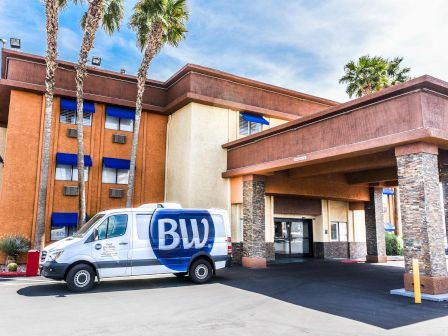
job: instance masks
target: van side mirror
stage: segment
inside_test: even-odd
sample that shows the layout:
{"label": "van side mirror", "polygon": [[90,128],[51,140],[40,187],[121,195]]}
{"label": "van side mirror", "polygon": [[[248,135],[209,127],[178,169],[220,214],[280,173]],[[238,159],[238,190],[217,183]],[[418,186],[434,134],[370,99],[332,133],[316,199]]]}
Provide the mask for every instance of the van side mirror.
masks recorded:
{"label": "van side mirror", "polygon": [[98,234],[99,236],[98,229],[96,228],[94,228],[93,233],[93,239],[94,241],[98,240]]}

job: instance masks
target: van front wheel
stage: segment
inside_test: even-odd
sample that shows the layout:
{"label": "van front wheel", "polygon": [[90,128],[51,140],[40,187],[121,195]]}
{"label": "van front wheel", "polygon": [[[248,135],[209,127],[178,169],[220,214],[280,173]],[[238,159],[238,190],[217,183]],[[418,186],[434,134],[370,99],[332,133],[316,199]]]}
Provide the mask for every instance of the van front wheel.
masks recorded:
{"label": "van front wheel", "polygon": [[91,266],[84,264],[79,264],[72,267],[67,274],[66,281],[68,289],[75,292],[82,292],[90,290],[93,287],[95,278],[95,273]]}
{"label": "van front wheel", "polygon": [[189,276],[192,281],[199,284],[205,283],[210,280],[213,276],[213,269],[208,261],[204,259],[197,259],[191,266],[189,272]]}

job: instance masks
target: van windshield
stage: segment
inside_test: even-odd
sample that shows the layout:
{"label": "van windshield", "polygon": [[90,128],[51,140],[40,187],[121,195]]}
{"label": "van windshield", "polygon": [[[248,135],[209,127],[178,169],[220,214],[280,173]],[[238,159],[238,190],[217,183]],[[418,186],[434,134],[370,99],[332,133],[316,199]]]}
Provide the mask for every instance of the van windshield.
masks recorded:
{"label": "van windshield", "polygon": [[83,237],[90,229],[93,225],[94,225],[106,215],[104,214],[97,214],[94,216],[86,223],[74,234],[73,233],[73,237]]}

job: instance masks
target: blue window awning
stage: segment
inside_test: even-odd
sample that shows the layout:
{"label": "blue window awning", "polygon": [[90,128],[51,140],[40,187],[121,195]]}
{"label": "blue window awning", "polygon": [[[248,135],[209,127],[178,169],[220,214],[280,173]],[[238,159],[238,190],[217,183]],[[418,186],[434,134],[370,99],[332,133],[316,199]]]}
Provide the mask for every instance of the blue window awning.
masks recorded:
{"label": "blue window awning", "polygon": [[383,190],[383,194],[386,195],[394,195],[395,193],[393,188],[384,188]]}
{"label": "blue window awning", "polygon": [[51,225],[55,227],[73,226],[77,226],[78,213],[73,213],[57,212],[53,212],[51,218]]}
{"label": "blue window awning", "polygon": [[[77,104],[75,99],[67,98],[61,98],[60,101],[60,108],[61,110],[65,110],[76,111],[77,109]],[[95,107],[93,102],[85,101],[83,103],[83,111],[86,113],[95,113]]]}
{"label": "blue window awning", "polygon": [[130,160],[120,159],[103,157],[103,163],[105,167],[109,168],[124,169],[130,169]]}
{"label": "blue window awning", "polygon": [[242,115],[243,119],[249,122],[259,123],[262,124],[269,125],[269,123],[267,120],[260,116],[241,112],[241,117]]}
{"label": "blue window awning", "polygon": [[[56,164],[77,166],[77,154],[63,153],[58,152],[56,155]],[[84,159],[84,164],[87,168],[92,166],[92,161],[91,156],[85,154]]]}
{"label": "blue window awning", "polygon": [[134,120],[135,118],[135,109],[128,108],[115,106],[111,105],[107,105],[106,108],[106,113],[107,115],[119,118],[130,119]]}

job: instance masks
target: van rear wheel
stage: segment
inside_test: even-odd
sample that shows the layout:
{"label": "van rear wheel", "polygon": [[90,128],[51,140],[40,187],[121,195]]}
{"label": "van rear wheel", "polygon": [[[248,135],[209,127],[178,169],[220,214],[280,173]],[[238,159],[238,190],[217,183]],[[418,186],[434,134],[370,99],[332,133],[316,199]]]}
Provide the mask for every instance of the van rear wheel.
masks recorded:
{"label": "van rear wheel", "polygon": [[67,274],[66,281],[68,289],[75,292],[82,292],[90,290],[93,287],[95,278],[95,273],[91,266],[84,264],[77,264],[71,268]]}
{"label": "van rear wheel", "polygon": [[207,260],[203,259],[199,259],[195,261],[194,261],[190,268],[189,272],[189,276],[192,282],[200,284],[208,282],[213,276],[213,269],[209,262]]}

